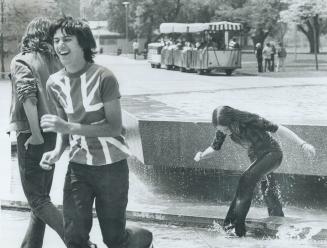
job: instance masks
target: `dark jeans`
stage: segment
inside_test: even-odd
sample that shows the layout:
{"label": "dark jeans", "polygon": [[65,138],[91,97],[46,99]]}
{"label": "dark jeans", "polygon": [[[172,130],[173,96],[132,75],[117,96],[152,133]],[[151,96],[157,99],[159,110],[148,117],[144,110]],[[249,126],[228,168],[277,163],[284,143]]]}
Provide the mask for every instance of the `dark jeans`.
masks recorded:
{"label": "dark jeans", "polygon": [[[69,248],[86,248],[89,237],[89,233],[92,227],[92,208],[94,201],[104,243],[111,248],[123,248],[127,247],[142,248],[149,247],[152,241],[152,234],[146,230],[143,232],[126,229],[126,209],[128,200],[129,178],[129,171],[126,159],[110,165],[96,166],[83,165],[71,162],[69,164],[65,180],[63,205],[64,213],[65,239]],[[138,242],[135,237],[134,232],[144,237],[140,237]],[[128,244],[133,242],[139,244],[131,246]],[[139,241],[146,242],[140,244]]]}
{"label": "dark jeans", "polygon": [[258,72],[263,72],[263,64],[262,66],[263,59],[261,58],[257,58],[258,68]]}
{"label": "dark jeans", "polygon": [[254,191],[257,184],[261,179],[261,188],[266,203],[268,207],[268,212],[269,216],[285,216],[282,210],[282,206],[279,200],[279,194],[275,179],[272,171],[279,167],[281,163],[282,159],[282,151],[272,151],[267,153],[253,162],[250,166],[242,175],[239,182],[235,196],[231,204],[224,222],[225,227],[230,224],[244,224],[246,217],[250,207]]}
{"label": "dark jeans", "polygon": [[134,49],[134,59],[136,59],[138,54],[139,54],[139,50],[138,49]]}
{"label": "dark jeans", "polygon": [[264,72],[266,72],[268,68],[268,71],[272,70],[271,69],[271,60],[269,59],[265,59]]}
{"label": "dark jeans", "polygon": [[271,56],[271,64],[270,71],[272,71],[272,73],[275,69],[275,57],[273,53]]}
{"label": "dark jeans", "polygon": [[48,171],[42,169],[39,164],[40,161],[44,152],[52,150],[55,144],[56,134],[52,133],[47,133],[43,134],[44,140],[44,144],[38,145],[29,145],[28,150],[25,149],[24,144],[31,134],[20,133],[17,138],[18,162],[22,186],[31,209],[31,213],[30,222],[28,228],[21,246],[23,248],[40,248],[42,247],[45,228],[46,223],[48,225],[56,231],[63,240],[64,238],[63,221],[63,217],[61,213],[52,203],[49,195],[52,183],[54,170]]}

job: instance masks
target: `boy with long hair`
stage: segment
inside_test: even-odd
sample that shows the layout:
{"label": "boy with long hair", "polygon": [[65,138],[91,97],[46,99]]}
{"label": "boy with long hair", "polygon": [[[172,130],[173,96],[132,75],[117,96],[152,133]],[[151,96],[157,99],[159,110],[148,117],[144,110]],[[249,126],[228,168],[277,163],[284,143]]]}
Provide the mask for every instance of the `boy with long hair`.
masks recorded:
{"label": "boy with long hair", "polygon": [[104,243],[111,248],[147,248],[151,246],[152,240],[152,233],[144,229],[138,228],[130,229],[126,228],[126,208],[128,200],[129,178],[129,172],[127,160],[129,153],[123,134],[119,87],[117,79],[110,70],[102,66],[95,64],[93,60],[96,44],[90,28],[86,22],[68,17],[60,19],[53,27],[52,32],[55,51],[65,68],[50,76],[47,85],[47,91],[55,104],[58,115],[47,114],[42,117],[41,126],[44,132],[58,132],[55,150],[45,153],[40,164],[46,170],[52,168],[52,164],[58,160],[63,153],[68,135],[70,146],[69,163],[65,181],[63,202],[65,235],[68,248],[82,248],[86,247],[92,225],[92,209],[94,201]]}
{"label": "boy with long hair", "polygon": [[10,68],[12,85],[12,99],[10,111],[10,131],[15,131],[17,135],[17,147],[19,170],[23,189],[31,209],[31,213],[29,226],[21,246],[23,248],[38,248],[42,247],[45,228],[46,224],[56,231],[62,240],[64,240],[63,221],[63,216],[51,201],[49,193],[51,188],[54,170],[46,171],[42,170],[39,166],[43,153],[53,149],[54,147],[56,136],[53,132],[43,133],[40,127],[40,120],[42,115],[51,113],[55,113],[55,108],[49,102],[46,95],[46,83],[50,75],[58,70],[62,67],[54,51],[49,33],[51,22],[48,18],[43,17],[39,17],[32,20],[28,25],[21,42],[21,52],[12,59]]}

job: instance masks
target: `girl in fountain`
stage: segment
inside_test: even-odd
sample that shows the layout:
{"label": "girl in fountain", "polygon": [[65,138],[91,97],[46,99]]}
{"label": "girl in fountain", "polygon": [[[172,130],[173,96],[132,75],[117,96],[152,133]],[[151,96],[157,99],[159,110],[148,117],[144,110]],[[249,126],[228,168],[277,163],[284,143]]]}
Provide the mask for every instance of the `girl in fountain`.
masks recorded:
{"label": "girl in fountain", "polygon": [[246,148],[247,148],[249,157],[252,164],[247,168],[240,178],[234,199],[231,204],[224,222],[224,229],[229,230],[235,228],[235,233],[240,237],[246,235],[245,220],[248,213],[256,184],[261,180],[261,189],[263,193],[264,199],[268,207],[268,212],[270,216],[284,216],[281,205],[275,179],[272,171],[279,167],[282,161],[283,154],[278,142],[268,133],[276,133],[282,137],[288,138],[295,143],[310,157],[315,156],[315,150],[313,146],[303,140],[290,130],[284,126],[275,124],[255,114],[238,110],[228,106],[221,106],[213,110],[212,119],[212,123],[217,130],[212,144],[204,151],[197,152],[194,159],[197,162],[205,158],[211,157],[214,153],[220,149],[227,135],[235,142]]}

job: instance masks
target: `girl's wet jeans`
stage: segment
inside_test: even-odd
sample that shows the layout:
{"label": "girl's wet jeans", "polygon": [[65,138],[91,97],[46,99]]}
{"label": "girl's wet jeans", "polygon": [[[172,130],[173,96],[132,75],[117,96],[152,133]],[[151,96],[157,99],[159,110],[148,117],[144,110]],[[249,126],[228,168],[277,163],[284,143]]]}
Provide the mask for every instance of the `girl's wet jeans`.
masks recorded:
{"label": "girl's wet jeans", "polygon": [[268,152],[261,157],[255,160],[245,172],[241,175],[235,196],[231,204],[223,225],[226,226],[233,223],[237,228],[237,225],[244,225],[246,217],[250,207],[255,188],[258,182],[261,181],[261,188],[263,196],[268,208],[268,212],[269,216],[284,216],[279,198],[278,188],[272,171],[276,169],[280,166],[282,159],[282,152],[277,150]]}
{"label": "girl's wet jeans", "polygon": [[52,150],[55,144],[56,134],[52,133],[43,133],[44,140],[44,144],[38,145],[29,145],[28,150],[25,149],[24,144],[31,134],[27,133],[20,133],[17,138],[17,144],[18,162],[22,186],[26,197],[31,209],[31,215],[29,225],[21,246],[21,248],[40,248],[42,247],[45,228],[46,224],[48,225],[58,233],[62,240],[64,239],[63,220],[62,214],[52,203],[49,195],[51,188],[53,178],[54,168],[50,171],[43,170],[39,165],[41,159],[44,152]]}

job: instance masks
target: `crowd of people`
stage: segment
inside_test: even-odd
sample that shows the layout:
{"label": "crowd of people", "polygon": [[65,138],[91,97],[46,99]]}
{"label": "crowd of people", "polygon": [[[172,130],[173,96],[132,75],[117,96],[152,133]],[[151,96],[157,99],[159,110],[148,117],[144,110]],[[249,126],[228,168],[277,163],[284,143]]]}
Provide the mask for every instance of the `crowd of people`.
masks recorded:
{"label": "crowd of people", "polygon": [[239,49],[240,45],[236,38],[234,37],[230,40],[228,44],[225,44],[225,42],[221,40],[221,37],[215,36],[206,35],[206,37],[186,38],[182,36],[180,37],[175,38],[171,37],[165,37],[160,39],[160,43],[163,45],[161,46],[172,49],[173,48],[181,50],[187,50],[194,49],[199,50],[205,48],[212,48],[220,50],[233,49]]}
{"label": "crowd of people", "polygon": [[[287,54],[287,52],[282,42],[278,42],[277,48],[274,44],[274,42],[266,42],[263,48],[262,43],[257,43],[255,47],[255,53],[257,61],[258,72],[272,72],[285,71],[285,66],[284,68],[285,61]],[[275,57],[277,54],[277,64],[275,61]]]}

